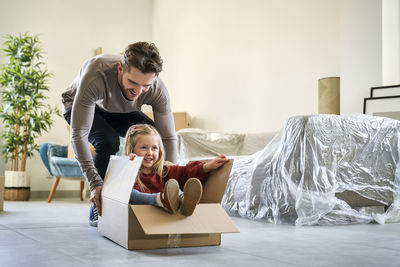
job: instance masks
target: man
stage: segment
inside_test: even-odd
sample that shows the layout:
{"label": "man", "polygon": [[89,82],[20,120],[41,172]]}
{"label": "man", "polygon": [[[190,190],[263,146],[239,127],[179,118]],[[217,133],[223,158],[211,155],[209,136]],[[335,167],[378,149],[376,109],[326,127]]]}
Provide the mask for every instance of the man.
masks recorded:
{"label": "man", "polygon": [[[77,159],[84,174],[88,180],[91,193],[89,198],[93,203],[91,209],[90,222],[92,226],[97,226],[97,211],[101,216],[101,208],[100,197],[103,181],[110,156],[119,151],[119,136],[124,136],[128,128],[133,124],[146,123],[155,126],[161,135],[166,151],[166,160],[176,163],[177,155],[177,146],[174,122],[167,90],[162,81],[157,76],[162,70],[162,60],[156,45],[145,42],[138,42],[127,46],[123,56],[100,55],[90,59],[85,62],[73,82],[62,94],[63,112],[65,119],[71,126],[71,143]],[[154,117],[154,122],[140,111],[143,104],[152,106]],[[93,144],[95,151],[93,159],[90,152],[88,141]]]}

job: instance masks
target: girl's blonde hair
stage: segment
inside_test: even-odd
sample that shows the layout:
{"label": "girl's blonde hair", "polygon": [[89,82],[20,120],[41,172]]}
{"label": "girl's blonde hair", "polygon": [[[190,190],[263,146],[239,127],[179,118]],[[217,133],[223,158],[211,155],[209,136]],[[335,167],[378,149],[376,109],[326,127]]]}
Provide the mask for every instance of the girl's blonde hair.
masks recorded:
{"label": "girl's blonde hair", "polygon": [[[164,158],[165,152],[161,137],[157,130],[153,126],[146,124],[137,124],[131,126],[128,130],[125,137],[124,154],[127,155],[134,152],[135,145],[137,144],[138,138],[139,136],[143,136],[148,135],[156,136],[158,140],[159,150],[159,156],[157,160],[153,165],[151,169],[153,173],[157,174],[160,178],[162,183],[163,179],[163,173],[164,163],[165,159]],[[137,181],[142,188],[145,188],[145,186],[142,182],[138,173]]]}

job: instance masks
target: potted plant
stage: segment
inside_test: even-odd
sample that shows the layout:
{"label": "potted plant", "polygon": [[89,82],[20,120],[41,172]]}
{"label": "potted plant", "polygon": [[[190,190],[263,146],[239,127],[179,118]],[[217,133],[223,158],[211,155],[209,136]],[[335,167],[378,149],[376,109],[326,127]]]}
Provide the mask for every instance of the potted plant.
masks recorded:
{"label": "potted plant", "polygon": [[48,79],[53,75],[47,71],[43,62],[41,62],[42,54],[42,50],[37,36],[31,36],[27,33],[16,35],[6,35],[6,41],[2,44],[6,47],[1,49],[8,58],[8,62],[0,67],[0,117],[4,126],[4,131],[1,136],[3,145],[2,152],[6,161],[11,161],[10,171],[5,171],[5,191],[4,195],[6,200],[28,200],[30,196],[30,183],[29,176],[26,172],[26,160],[34,155],[32,153],[40,147],[35,142],[36,138],[50,129],[54,122],[52,118],[52,114],[60,115],[60,110],[45,103],[47,97],[43,94],[49,90]]}

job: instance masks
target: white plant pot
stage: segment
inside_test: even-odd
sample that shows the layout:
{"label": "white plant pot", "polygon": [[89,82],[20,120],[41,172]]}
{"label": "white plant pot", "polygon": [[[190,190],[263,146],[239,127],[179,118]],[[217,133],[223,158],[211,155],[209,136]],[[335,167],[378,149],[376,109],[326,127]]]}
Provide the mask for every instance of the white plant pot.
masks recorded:
{"label": "white plant pot", "polygon": [[4,199],[7,200],[28,200],[30,196],[30,178],[28,173],[27,172],[15,171],[5,171],[5,190]]}

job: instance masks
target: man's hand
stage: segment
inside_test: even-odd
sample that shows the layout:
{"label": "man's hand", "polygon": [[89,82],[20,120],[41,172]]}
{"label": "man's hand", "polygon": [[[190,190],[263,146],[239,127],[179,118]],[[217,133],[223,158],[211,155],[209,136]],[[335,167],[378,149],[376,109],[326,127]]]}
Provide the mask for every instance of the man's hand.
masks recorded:
{"label": "man's hand", "polygon": [[100,198],[102,187],[103,186],[98,186],[93,190],[91,192],[90,197],[90,201],[94,203],[95,203],[96,206],[98,211],[98,213],[101,217],[102,211]]}
{"label": "man's hand", "polygon": [[230,160],[224,155],[220,155],[214,159],[210,161],[205,163],[203,166],[204,173],[205,172],[209,172],[213,170],[218,168]]}

